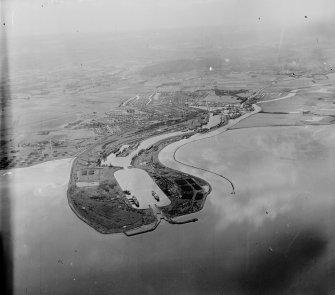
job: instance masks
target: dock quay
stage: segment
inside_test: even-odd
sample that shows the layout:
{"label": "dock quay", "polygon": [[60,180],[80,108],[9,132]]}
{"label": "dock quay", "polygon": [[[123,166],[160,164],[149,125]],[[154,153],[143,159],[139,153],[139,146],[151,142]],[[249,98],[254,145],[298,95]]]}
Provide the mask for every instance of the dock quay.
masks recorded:
{"label": "dock quay", "polygon": [[194,218],[182,221],[177,221],[171,218],[172,217],[167,217],[160,209],[155,203],[155,208],[154,206],[153,210],[157,217],[157,219],[163,219],[169,223],[172,224],[184,224],[198,221],[198,218]]}
{"label": "dock quay", "polygon": [[123,233],[127,236],[134,236],[140,234],[141,234],[155,230],[160,223],[162,221],[159,219],[157,219],[157,221],[153,223],[146,225],[141,226],[131,229],[123,231]]}

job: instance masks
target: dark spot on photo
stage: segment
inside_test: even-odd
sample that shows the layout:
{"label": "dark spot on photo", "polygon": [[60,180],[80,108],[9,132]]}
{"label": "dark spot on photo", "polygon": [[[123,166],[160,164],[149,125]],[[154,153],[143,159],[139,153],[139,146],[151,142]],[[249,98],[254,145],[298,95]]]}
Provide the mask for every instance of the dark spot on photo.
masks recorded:
{"label": "dark spot on photo", "polygon": [[263,253],[252,258],[252,262],[250,260],[248,269],[239,274],[237,279],[237,283],[242,290],[244,294],[255,294],[259,295],[266,294],[282,294],[295,280],[298,275],[303,271],[309,268],[310,265],[319,259],[326,249],[327,242],[321,234],[315,231],[308,230],[301,233],[295,238],[283,236],[268,249],[267,253]]}

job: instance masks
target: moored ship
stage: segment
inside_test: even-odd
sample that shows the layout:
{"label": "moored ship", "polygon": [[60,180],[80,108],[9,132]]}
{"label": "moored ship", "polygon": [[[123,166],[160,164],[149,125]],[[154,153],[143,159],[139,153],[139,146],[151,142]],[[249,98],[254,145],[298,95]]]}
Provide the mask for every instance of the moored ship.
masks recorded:
{"label": "moored ship", "polygon": [[133,195],[132,200],[136,207],[139,207],[139,203],[138,199],[134,196]]}
{"label": "moored ship", "polygon": [[160,200],[158,194],[154,191],[152,191],[152,196],[156,199],[154,200],[159,201]]}

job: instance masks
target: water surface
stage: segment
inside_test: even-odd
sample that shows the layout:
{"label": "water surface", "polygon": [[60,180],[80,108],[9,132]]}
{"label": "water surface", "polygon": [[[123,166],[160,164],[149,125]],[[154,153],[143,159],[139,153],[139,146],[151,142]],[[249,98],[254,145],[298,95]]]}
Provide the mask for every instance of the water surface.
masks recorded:
{"label": "water surface", "polygon": [[236,186],[236,195],[231,195],[229,183],[215,175],[176,163],[165,149],[159,157],[167,161],[169,166],[193,173],[209,181],[213,189],[207,200],[203,210],[197,215],[200,221],[184,225],[171,225],[163,222],[154,232],[129,238],[121,234],[107,235],[100,234],[78,219],[67,204],[66,192],[72,160],[61,160],[15,170],[11,176],[15,183],[13,193],[14,203],[14,241],[16,294],[103,294],[334,294],[334,218],[335,130],[330,126],[312,126],[314,127],[259,128],[228,131],[217,136],[190,143],[179,149],[176,154],[176,159],[228,176]]}

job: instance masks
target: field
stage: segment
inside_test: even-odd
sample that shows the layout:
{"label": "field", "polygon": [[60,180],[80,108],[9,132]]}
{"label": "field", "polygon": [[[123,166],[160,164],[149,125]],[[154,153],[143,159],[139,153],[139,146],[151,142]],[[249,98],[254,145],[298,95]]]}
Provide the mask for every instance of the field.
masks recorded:
{"label": "field", "polygon": [[293,33],[286,36],[287,44],[282,46],[279,51],[274,39],[259,43],[259,36],[252,36],[246,31],[220,33],[208,30],[205,40],[197,31],[187,30],[182,32],[168,31],[158,35],[153,32],[117,34],[103,36],[78,34],[56,38],[46,37],[36,37],[28,39],[13,39],[10,43],[10,79],[11,95],[9,117],[10,121],[5,131],[9,137],[9,150],[2,153],[0,169],[29,166],[48,160],[74,156],[107,137],[117,139],[128,133],[135,134],[159,125],[162,132],[177,123],[183,128],[197,129],[205,118],[198,117],[200,110],[190,109],[189,105],[220,106],[227,103],[238,104],[261,89],[257,99],[266,101],[278,98],[293,90],[298,90],[297,95],[289,99],[263,103],[262,108],[264,112],[239,123],[236,128],[267,125],[316,124],[330,124],[335,113],[333,109],[335,69],[335,60],[332,54],[333,45],[330,39],[315,46],[315,40],[308,37],[297,39]]}

